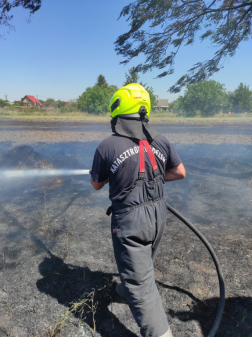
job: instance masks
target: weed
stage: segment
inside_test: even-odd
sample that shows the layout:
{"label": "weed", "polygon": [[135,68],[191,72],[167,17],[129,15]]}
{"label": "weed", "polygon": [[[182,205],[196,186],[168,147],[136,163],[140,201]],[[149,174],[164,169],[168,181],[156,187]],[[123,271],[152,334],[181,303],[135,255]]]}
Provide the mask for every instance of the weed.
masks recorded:
{"label": "weed", "polygon": [[245,320],[247,316],[247,310],[244,310],[242,319],[239,323],[238,321],[237,324],[235,328],[236,329],[240,327],[242,325]]}
{"label": "weed", "polygon": [[[107,279],[107,284],[104,286],[96,290],[95,291],[94,287],[90,293],[85,293],[79,301],[75,301],[71,303],[69,308],[64,315],[60,317],[60,318],[53,328],[50,337],[56,337],[58,333],[60,337],[62,337],[62,331],[63,327],[67,324],[67,320],[70,315],[74,314],[79,316],[78,328],[80,328],[84,313],[92,313],[92,319],[93,325],[94,337],[96,337],[96,323],[95,316],[97,308],[98,302],[96,304],[95,299],[95,294],[105,289],[109,290],[109,297],[110,295],[110,288],[112,284],[111,285]],[[85,280],[85,276],[84,274],[84,278]]]}
{"label": "weed", "polygon": [[51,335],[51,337],[56,337],[57,333],[59,333],[59,336],[62,337],[62,329],[64,325],[65,325],[70,314],[79,314],[80,316],[78,327],[80,327],[81,323],[85,310],[88,310],[85,312],[92,312],[94,336],[96,335],[95,313],[96,313],[97,304],[94,303],[94,299],[95,291],[93,288],[90,294],[84,294],[82,299],[77,302],[73,302],[71,303],[69,308],[67,311],[60,319],[56,324],[53,329]]}

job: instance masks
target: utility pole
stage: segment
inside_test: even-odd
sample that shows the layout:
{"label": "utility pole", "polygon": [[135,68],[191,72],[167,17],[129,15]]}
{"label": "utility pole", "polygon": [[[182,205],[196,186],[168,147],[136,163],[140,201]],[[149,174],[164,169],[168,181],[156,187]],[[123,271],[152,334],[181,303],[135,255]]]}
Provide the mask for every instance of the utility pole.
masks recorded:
{"label": "utility pole", "polygon": [[7,101],[7,99],[8,95],[5,95],[5,101]]}
{"label": "utility pole", "polygon": [[39,106],[38,101],[38,95],[36,96],[37,98],[37,106]]}

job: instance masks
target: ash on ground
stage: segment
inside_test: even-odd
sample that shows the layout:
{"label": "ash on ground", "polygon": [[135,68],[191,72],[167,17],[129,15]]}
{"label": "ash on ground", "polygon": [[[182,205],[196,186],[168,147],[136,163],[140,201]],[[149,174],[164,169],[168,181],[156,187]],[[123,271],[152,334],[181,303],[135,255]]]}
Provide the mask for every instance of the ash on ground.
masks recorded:
{"label": "ash on ground", "polygon": [[5,151],[0,157],[0,168],[9,168],[21,169],[30,168],[49,169],[54,168],[54,165],[52,161],[47,159],[42,155],[34,150],[32,146],[28,145],[20,145],[22,146],[17,146],[10,150]]}
{"label": "ash on ground", "polygon": [[[25,337],[39,337],[60,336],[60,330],[63,337],[84,336],[121,337],[139,337],[139,331],[126,303],[116,295],[115,286],[119,279],[112,248],[110,228],[110,219],[105,213],[109,203],[107,186],[100,191],[94,191],[90,185],[89,177],[78,177],[63,179],[56,178],[43,181],[38,179],[30,183],[1,183],[0,198],[0,336]],[[252,259],[252,232],[251,228],[252,208],[252,147],[245,144],[213,145],[205,144],[193,145],[174,144],[187,170],[187,177],[182,181],[167,183],[166,188],[169,203],[190,220],[208,239],[216,252],[222,266],[226,285],[226,308],[217,337],[250,337],[252,332],[252,279],[251,275]],[[163,238],[155,264],[155,275],[157,284],[174,337],[207,336],[214,321],[218,304],[218,281],[212,260],[203,245],[188,228],[173,216],[169,214]],[[59,168],[77,166],[90,169],[95,149],[100,141],[53,143],[32,143],[33,150]],[[10,153],[13,148],[13,143],[3,142],[0,146],[0,153]]]}

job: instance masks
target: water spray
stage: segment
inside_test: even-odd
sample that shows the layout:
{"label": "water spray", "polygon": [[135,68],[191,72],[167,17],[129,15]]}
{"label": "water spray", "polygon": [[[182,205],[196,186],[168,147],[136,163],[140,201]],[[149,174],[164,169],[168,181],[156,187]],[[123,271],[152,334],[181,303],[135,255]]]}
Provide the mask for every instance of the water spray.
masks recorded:
{"label": "water spray", "polygon": [[81,169],[77,170],[78,169],[27,169],[23,170],[10,170],[0,171],[0,179],[17,178],[23,178],[44,177],[61,176],[78,175],[85,175],[89,174],[89,170],[85,170]]}
{"label": "water spray", "polygon": [[[214,337],[219,327],[222,317],[224,311],[225,301],[225,287],[221,267],[217,257],[211,245],[198,229],[185,218],[181,214],[168,204],[167,205],[167,209],[179,219],[193,231],[203,243],[209,252],[214,262],[218,276],[220,293],[220,300],[218,309],[216,317],[212,328],[210,332],[207,337]],[[90,170],[62,169],[27,169],[25,170],[12,170],[0,171],[0,179],[15,178],[21,178],[44,177],[60,176],[79,175],[85,175],[90,174]]]}

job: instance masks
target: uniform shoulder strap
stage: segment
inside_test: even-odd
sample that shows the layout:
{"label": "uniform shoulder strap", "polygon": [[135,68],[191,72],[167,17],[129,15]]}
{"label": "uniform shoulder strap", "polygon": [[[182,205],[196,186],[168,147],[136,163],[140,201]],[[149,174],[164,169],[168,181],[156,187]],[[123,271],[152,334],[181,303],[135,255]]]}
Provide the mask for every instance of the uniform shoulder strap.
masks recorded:
{"label": "uniform shoulder strap", "polygon": [[145,164],[144,149],[144,145],[142,141],[140,139],[139,142],[139,173],[144,173],[145,171]]}
{"label": "uniform shoulder strap", "polygon": [[139,170],[140,176],[145,176],[143,175],[145,172],[145,164],[144,149],[145,147],[149,156],[152,166],[154,173],[159,170],[158,169],[158,168],[155,157],[151,148],[147,140],[139,140]]}
{"label": "uniform shoulder strap", "polygon": [[148,154],[151,161],[152,166],[154,171],[158,170],[158,168],[155,157],[151,148],[147,140],[142,140],[143,143],[145,148],[146,148]]}

